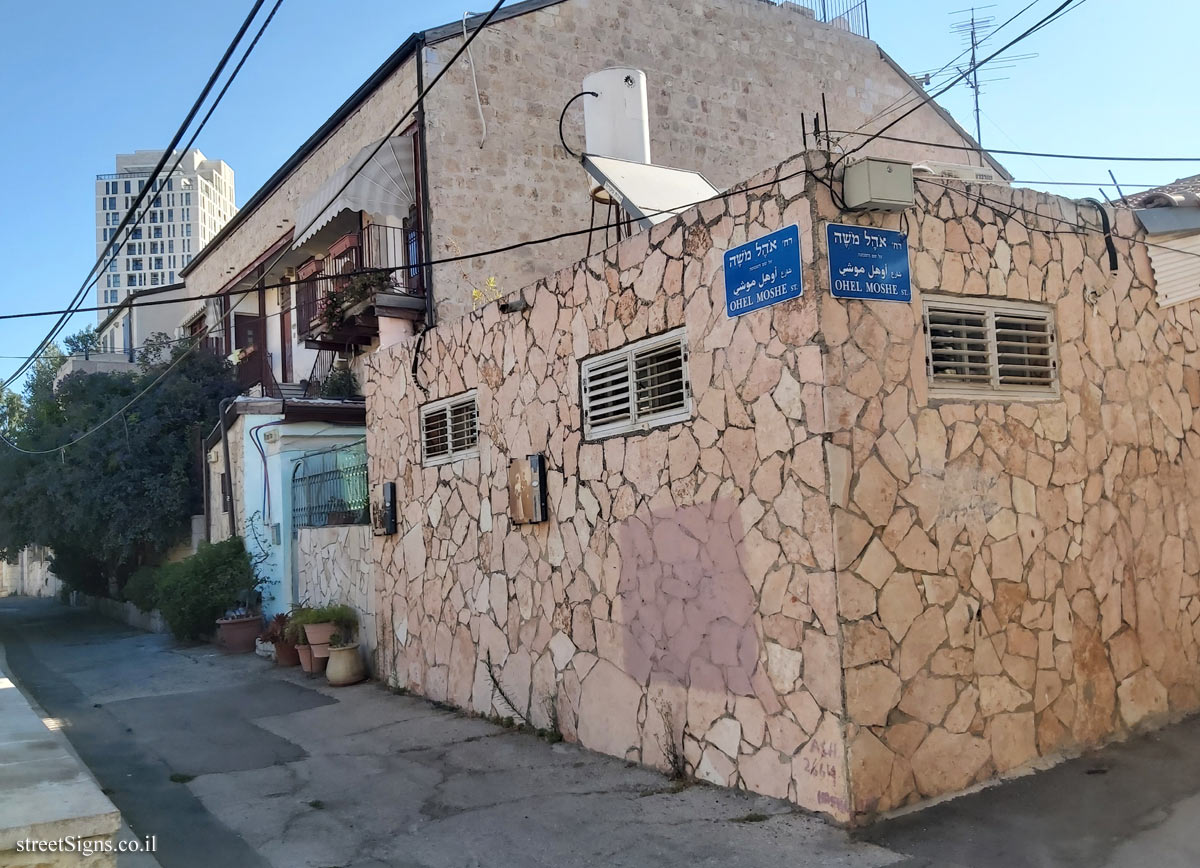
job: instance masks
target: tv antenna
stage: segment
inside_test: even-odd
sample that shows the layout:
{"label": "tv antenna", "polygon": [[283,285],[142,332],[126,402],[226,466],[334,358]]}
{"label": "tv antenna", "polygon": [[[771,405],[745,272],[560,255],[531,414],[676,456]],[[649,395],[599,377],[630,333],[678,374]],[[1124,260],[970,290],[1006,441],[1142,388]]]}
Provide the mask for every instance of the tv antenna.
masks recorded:
{"label": "tv antenna", "polygon": [[[976,142],[982,146],[980,98],[987,84],[1007,80],[1007,76],[980,79],[977,53],[979,48],[993,33],[996,28],[994,16],[977,14],[996,7],[992,5],[974,7],[949,13],[953,15],[964,15],[968,17],[952,23],[951,32],[959,34],[965,47],[964,54],[969,51],[969,64],[966,68],[955,67],[973,93],[974,112],[976,131]],[[1002,55],[995,59],[1001,63],[992,62],[988,68],[989,72],[1015,68],[1016,63],[1036,58],[1037,52],[1017,55]]]}

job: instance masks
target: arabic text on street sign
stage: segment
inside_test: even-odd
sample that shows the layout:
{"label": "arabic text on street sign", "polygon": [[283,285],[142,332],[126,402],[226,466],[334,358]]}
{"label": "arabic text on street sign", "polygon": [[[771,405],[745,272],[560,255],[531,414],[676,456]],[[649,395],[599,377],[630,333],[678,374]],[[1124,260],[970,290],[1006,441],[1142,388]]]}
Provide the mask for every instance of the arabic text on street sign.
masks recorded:
{"label": "arabic text on street sign", "polygon": [[791,225],[727,251],[724,256],[724,271],[727,314],[731,317],[743,315],[802,295],[801,256],[798,225]]}
{"label": "arabic text on street sign", "polygon": [[826,227],[831,290],[833,297],[842,298],[905,302],[911,302],[911,285],[907,237],[905,233],[879,228],[828,223]]}

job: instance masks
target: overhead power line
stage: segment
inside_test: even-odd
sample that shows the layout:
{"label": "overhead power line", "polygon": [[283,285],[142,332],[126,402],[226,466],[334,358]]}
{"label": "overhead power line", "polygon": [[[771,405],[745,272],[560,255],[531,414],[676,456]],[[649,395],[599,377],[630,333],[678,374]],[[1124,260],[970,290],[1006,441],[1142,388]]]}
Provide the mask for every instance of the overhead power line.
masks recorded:
{"label": "overhead power line", "polygon": [[[947,84],[936,91],[929,99],[935,100],[973,72],[1001,54],[1058,18],[1062,14],[1066,12],[1074,1],[1077,7],[1087,0],[1063,0],[1063,2],[1047,15],[1000,48],[966,69],[961,71]],[[869,135],[865,140],[843,154],[834,165],[830,167],[830,177],[837,165],[899,123],[923,106],[925,101],[918,103],[887,123],[878,131]]]}
{"label": "overhead power line", "polygon": [[[898,98],[858,126],[855,130],[860,130],[894,110],[898,110],[914,102],[924,102],[926,96],[922,93],[909,93]],[[1041,0],[1033,0],[1000,25],[983,37],[975,47],[977,48],[999,33],[1007,26],[1035,5]],[[928,74],[929,80],[943,74],[961,59],[972,51],[969,45],[957,55],[938,69]]]}
{"label": "overhead power line", "polygon": [[[372,153],[331,198],[326,207],[337,199],[357,174],[373,157],[383,145],[422,104],[427,96],[466,51],[503,5],[504,0],[498,0],[454,54],[417,96],[416,100],[400,118]],[[4,439],[5,444],[22,453],[32,455],[53,454],[82,441],[123,415],[132,406],[159,383],[206,339],[213,329],[211,325],[195,337],[195,342],[183,351],[148,385],[121,408],[101,422],[67,442],[50,449],[36,450],[27,450]],[[228,294],[243,295],[261,291],[263,287],[256,286]],[[282,257],[286,251],[281,252],[263,271],[264,277]],[[303,233],[319,218],[320,210],[307,227],[299,231]],[[255,13],[265,0],[258,0],[253,11]],[[249,18],[239,33],[239,39],[249,22]]]}
{"label": "overhead power line", "polygon": [[[210,105],[205,115],[192,133],[187,143],[180,149],[178,157],[164,177],[169,180],[174,175],[212,116],[275,16],[284,0],[277,0],[244,52],[220,91]],[[139,227],[151,209],[147,208],[142,210],[126,233],[126,238],[119,241],[110,258],[115,259],[133,231]],[[117,309],[120,304],[106,304],[92,307],[75,306],[72,313],[91,312]],[[177,286],[173,284],[166,286],[141,290],[138,295],[148,295],[172,290]],[[94,288],[105,272],[101,269],[91,280],[88,286],[89,291]]]}
{"label": "overhead power line", "polygon": [[1200,162],[1200,156],[1123,156],[1060,153],[1009,149],[985,148],[966,145],[954,145],[877,133],[831,130],[830,134],[857,135],[881,140],[919,145],[948,150],[967,151],[972,152],[1072,160],[1110,161],[1117,162]]}
{"label": "overhead power line", "polygon": [[[128,226],[144,200],[150,195],[154,184],[213,88],[236,49],[266,0],[256,0],[181,124],[178,128],[154,169],[102,252],[90,270],[67,308],[68,312],[77,307],[88,290],[91,277],[103,269],[122,233]],[[50,346],[69,320],[71,313],[64,313],[34,350],[10,377],[6,379],[1,388],[6,388],[27,371],[46,348]]]}

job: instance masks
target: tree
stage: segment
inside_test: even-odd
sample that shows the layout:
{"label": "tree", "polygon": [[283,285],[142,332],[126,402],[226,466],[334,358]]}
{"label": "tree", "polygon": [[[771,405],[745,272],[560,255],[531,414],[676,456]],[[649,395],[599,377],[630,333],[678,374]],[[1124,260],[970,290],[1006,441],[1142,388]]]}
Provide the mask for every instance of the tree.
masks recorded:
{"label": "tree", "polygon": [[[74,373],[53,384],[62,357],[48,354],[33,370],[19,402],[6,395],[1,423],[11,441],[27,450],[53,450],[47,455],[29,455],[7,448],[0,454],[0,550],[8,554],[33,543],[53,549],[55,571],[65,583],[90,593],[113,593],[138,566],[157,562],[170,547],[188,538],[191,516],[202,510],[200,441],[215,420],[220,400],[238,393],[232,365],[205,349],[161,346],[157,357],[147,357],[139,371],[116,373]],[[107,420],[111,420],[77,444],[56,449]],[[126,410],[121,409],[161,375],[162,379]]]}
{"label": "tree", "polygon": [[63,343],[67,355],[74,356],[84,355],[91,352],[96,352],[100,346],[100,338],[94,327],[88,326],[80,331],[65,338]]}

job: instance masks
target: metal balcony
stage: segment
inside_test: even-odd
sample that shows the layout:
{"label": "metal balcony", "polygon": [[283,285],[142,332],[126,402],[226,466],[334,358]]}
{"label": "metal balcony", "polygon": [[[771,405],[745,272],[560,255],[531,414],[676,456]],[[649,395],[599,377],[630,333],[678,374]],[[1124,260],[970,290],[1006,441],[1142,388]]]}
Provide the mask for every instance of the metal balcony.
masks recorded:
{"label": "metal balcony", "polygon": [[388,307],[390,315],[417,318],[423,315],[425,290],[422,271],[419,265],[423,251],[421,234],[412,228],[371,225],[360,231],[349,233],[333,242],[325,258],[311,260],[299,268],[296,289],[296,309],[299,336],[311,344],[337,346],[364,345],[378,334],[378,308]]}

